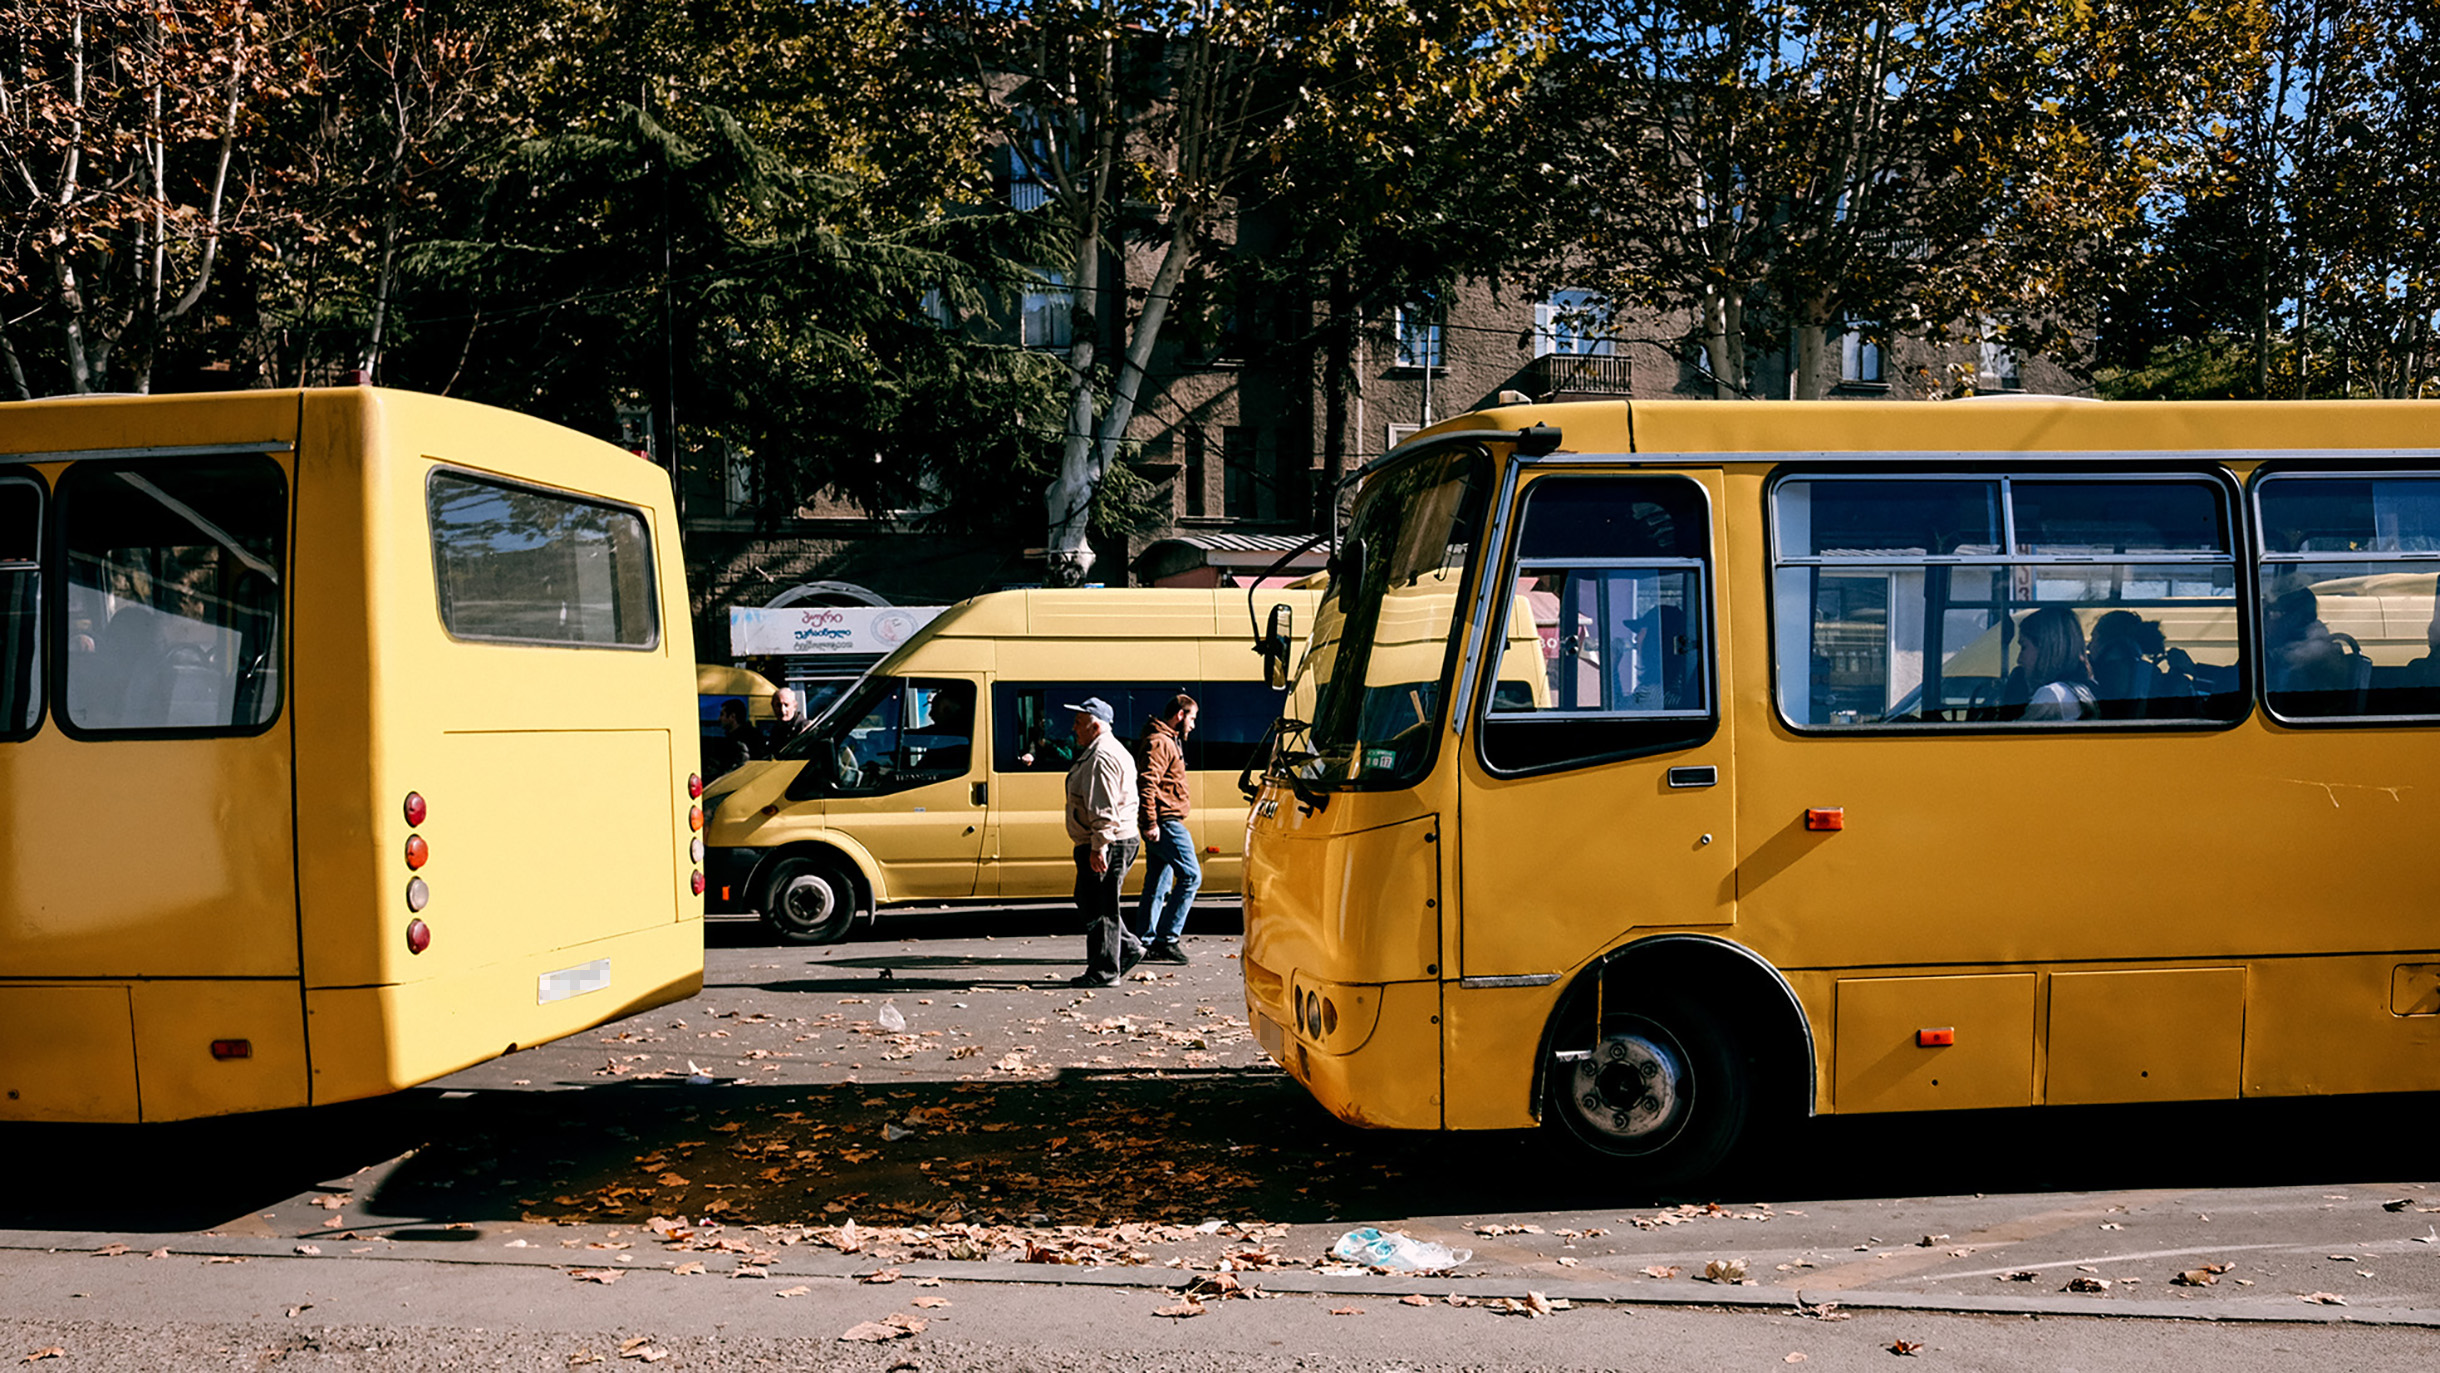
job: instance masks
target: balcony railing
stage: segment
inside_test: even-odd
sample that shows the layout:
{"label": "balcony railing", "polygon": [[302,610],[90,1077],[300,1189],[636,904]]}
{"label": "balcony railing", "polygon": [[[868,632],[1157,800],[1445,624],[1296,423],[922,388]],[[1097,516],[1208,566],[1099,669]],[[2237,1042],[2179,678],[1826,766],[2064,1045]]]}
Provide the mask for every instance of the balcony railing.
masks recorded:
{"label": "balcony railing", "polygon": [[1622,355],[1553,353],[1534,358],[1525,371],[1526,389],[1538,398],[1547,399],[1565,395],[1594,396],[1624,396],[1633,394],[1631,359]]}

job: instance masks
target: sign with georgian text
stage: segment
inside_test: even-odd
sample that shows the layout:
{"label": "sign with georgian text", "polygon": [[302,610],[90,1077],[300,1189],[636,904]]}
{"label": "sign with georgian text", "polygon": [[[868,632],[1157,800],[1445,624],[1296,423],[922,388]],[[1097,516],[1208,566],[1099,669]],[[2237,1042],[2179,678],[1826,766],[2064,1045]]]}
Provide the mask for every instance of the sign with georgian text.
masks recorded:
{"label": "sign with georgian text", "polygon": [[734,657],[813,654],[878,655],[896,650],[946,607],[886,607],[860,606],[793,606],[776,609],[731,607],[730,614],[731,653]]}

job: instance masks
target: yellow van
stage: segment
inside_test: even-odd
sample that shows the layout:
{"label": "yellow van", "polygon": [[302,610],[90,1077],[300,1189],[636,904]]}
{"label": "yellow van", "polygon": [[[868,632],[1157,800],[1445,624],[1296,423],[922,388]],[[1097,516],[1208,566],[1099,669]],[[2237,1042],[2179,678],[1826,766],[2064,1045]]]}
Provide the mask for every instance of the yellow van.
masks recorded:
{"label": "yellow van", "polygon": [[[756,912],[787,943],[832,943],[889,905],[966,899],[1031,900],[1066,897],[1073,889],[1072,849],[1064,824],[1064,779],[1072,748],[1069,705],[1094,695],[1113,705],[1121,738],[1139,745],[1147,722],[1182,691],[1200,702],[1199,725],[1185,745],[1195,804],[1189,827],[1202,855],[1205,894],[1238,891],[1246,805],[1235,783],[1282,709],[1283,693],[1264,686],[1262,659],[1248,649],[1249,597],[1245,589],[1010,591],[954,605],[883,662],[775,758],[719,778],[706,794],[707,896],[714,912]],[[1274,605],[1288,606],[1296,633],[1310,623],[1316,592],[1280,589],[1252,593],[1253,617],[1266,625]]]}

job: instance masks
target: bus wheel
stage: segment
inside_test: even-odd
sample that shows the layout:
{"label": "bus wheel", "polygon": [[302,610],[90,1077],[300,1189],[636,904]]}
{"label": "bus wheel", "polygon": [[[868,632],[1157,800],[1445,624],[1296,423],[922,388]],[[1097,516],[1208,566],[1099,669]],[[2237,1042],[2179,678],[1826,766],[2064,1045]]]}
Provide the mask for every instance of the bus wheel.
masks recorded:
{"label": "bus wheel", "polygon": [[792,858],[779,863],[767,884],[761,906],[764,923],[782,943],[802,945],[825,944],[842,941],[851,929],[857,912],[853,884],[835,862],[814,858]]}
{"label": "bus wheel", "polygon": [[1553,1110],[1574,1137],[1597,1153],[1633,1162],[1636,1181],[1667,1185],[1703,1175],[1723,1160],[1736,1143],[1749,1114],[1752,1092],[1749,1074],[1731,1031],[1709,1012],[1691,1001],[1672,998],[1653,1001],[1637,1013],[1612,1015],[1589,1058],[1554,1064],[1549,1078]]}

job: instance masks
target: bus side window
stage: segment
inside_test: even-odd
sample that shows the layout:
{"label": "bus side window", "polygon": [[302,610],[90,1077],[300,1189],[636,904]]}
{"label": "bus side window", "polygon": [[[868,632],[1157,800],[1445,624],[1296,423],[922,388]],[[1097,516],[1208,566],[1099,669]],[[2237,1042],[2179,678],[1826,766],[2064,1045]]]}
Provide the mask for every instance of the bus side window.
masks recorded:
{"label": "bus side window", "polygon": [[2259,579],[2262,638],[2262,683],[2270,712],[2292,722],[2335,718],[2440,716],[2440,477],[2424,473],[2326,476],[2278,473],[2263,476],[2255,491],[2263,542]]}
{"label": "bus side window", "polygon": [[1286,695],[1257,682],[1211,682],[1186,689],[1197,698],[1199,709],[1197,724],[1186,745],[1187,766],[1194,770],[1238,773],[1246,767],[1276,717],[1283,711]]}
{"label": "bus side window", "polygon": [[26,735],[36,728],[41,714],[39,651],[40,566],[42,490],[38,483],[20,478],[0,479],[0,737]]}
{"label": "bus side window", "polygon": [[1527,488],[1505,643],[1532,648],[1516,618],[1529,615],[1543,680],[1519,680],[1519,653],[1504,650],[1488,698],[1481,745],[1486,766],[1501,772],[1529,771],[1688,748],[1710,736],[1714,726],[1709,590],[1710,511],[1702,487],[1681,477],[1640,476],[1617,478],[1551,477]]}
{"label": "bus side window", "polygon": [[255,732],[277,715],[282,647],[280,620],[287,499],[285,476],[268,458],[234,457],[201,463],[112,465],[78,464],[61,479],[59,508],[67,555],[67,601],[74,634],[65,665],[65,723],[79,731]]}

